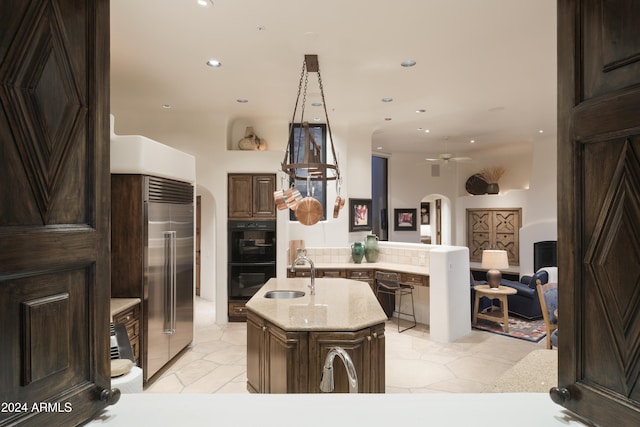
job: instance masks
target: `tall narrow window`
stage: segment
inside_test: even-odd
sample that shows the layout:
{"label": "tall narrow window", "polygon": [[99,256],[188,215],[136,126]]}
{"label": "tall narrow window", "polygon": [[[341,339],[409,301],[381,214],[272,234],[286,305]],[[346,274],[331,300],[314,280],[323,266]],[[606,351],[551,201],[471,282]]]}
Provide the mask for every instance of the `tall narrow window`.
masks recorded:
{"label": "tall narrow window", "polygon": [[[313,197],[321,203],[323,212],[321,220],[326,220],[326,181],[314,181],[303,179],[295,179],[294,186],[300,192],[302,197]],[[291,137],[293,141],[289,141],[290,146],[294,148],[290,150],[289,157],[290,163],[301,163],[305,162],[304,155],[305,134],[303,126],[297,123],[293,125]],[[320,150],[320,158],[322,163],[326,163],[326,124],[309,124],[309,130]],[[294,211],[290,211],[290,221],[297,221]],[[300,174],[307,173],[299,169]]]}
{"label": "tall narrow window", "polygon": [[380,240],[388,241],[388,159],[383,157],[372,156],[371,173],[372,191],[371,189],[372,199],[372,232],[378,236]]}

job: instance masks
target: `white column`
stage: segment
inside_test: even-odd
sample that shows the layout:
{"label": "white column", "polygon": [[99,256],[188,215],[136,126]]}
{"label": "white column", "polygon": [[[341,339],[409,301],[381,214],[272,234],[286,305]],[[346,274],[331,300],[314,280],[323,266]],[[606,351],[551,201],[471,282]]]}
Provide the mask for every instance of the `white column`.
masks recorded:
{"label": "white column", "polygon": [[439,342],[451,342],[455,341],[471,332],[470,279],[469,254],[467,247],[460,247],[444,246],[430,250],[430,337]]}

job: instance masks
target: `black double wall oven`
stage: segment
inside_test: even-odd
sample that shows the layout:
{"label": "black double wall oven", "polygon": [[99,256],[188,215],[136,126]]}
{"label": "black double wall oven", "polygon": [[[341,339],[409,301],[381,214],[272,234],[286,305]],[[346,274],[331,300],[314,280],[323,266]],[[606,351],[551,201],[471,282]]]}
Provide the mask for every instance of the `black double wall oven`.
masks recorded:
{"label": "black double wall oven", "polygon": [[228,221],[228,240],[229,244],[228,253],[228,296],[229,300],[245,301],[250,299],[269,279],[276,276],[276,221]]}

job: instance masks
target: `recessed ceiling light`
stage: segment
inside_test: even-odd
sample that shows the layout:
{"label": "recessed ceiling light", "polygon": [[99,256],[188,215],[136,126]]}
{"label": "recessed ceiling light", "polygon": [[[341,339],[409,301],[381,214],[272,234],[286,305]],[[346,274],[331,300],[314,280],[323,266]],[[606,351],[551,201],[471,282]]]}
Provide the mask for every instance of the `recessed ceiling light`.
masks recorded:
{"label": "recessed ceiling light", "polygon": [[472,138],[470,141],[471,144],[474,144],[475,142],[474,138],[473,140]]}
{"label": "recessed ceiling light", "polygon": [[170,104],[163,104],[162,107],[164,109],[170,109],[172,108]]}
{"label": "recessed ceiling light", "polygon": [[248,99],[240,98],[239,97],[236,101],[239,103],[247,103],[249,102]]}
{"label": "recessed ceiling light", "polygon": [[382,150],[384,148],[382,146],[378,146],[377,148],[378,150]]}
{"label": "recessed ceiling light", "polygon": [[394,101],[393,100],[393,98],[382,98],[382,100],[381,101],[386,103]]}
{"label": "recessed ceiling light", "polygon": [[424,113],[427,111],[424,109],[418,109],[417,108],[416,113]]}
{"label": "recessed ceiling light", "polygon": [[543,133],[545,131],[541,129],[540,131],[539,129],[539,133]]}
{"label": "recessed ceiling light", "polygon": [[425,129],[424,131],[425,133],[429,133],[431,131],[429,129]]}
{"label": "recessed ceiling light", "polygon": [[215,59],[209,59],[206,64],[211,67],[217,68],[222,66],[221,62]]}
{"label": "recessed ceiling light", "polygon": [[404,67],[411,67],[416,65],[416,61],[414,60],[405,60],[401,62],[401,66]]}
{"label": "recessed ceiling light", "polygon": [[319,117],[314,117],[314,119],[313,120],[317,122],[321,120],[321,118]]}
{"label": "recessed ceiling light", "polygon": [[202,7],[206,7],[213,6],[213,1],[211,0],[197,0],[197,4]]}

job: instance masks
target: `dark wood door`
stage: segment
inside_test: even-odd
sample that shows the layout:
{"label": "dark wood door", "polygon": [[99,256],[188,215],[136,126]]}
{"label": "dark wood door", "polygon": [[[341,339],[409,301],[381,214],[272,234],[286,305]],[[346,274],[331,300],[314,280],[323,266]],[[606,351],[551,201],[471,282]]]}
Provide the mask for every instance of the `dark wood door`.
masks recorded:
{"label": "dark wood door", "polygon": [[559,387],[552,390],[552,398],[567,408],[603,426],[640,426],[640,198],[640,27],[637,22],[640,11],[640,2],[629,0],[563,0],[558,2],[558,93],[559,97],[558,162],[558,199],[559,333]]}
{"label": "dark wood door", "polygon": [[109,257],[109,52],[109,1],[33,0],[29,1],[2,1],[0,5],[0,323],[0,401],[22,403],[21,411],[0,411],[0,425],[25,422],[31,425],[76,425],[90,418],[106,405],[99,397],[110,399],[109,331],[110,266]]}

